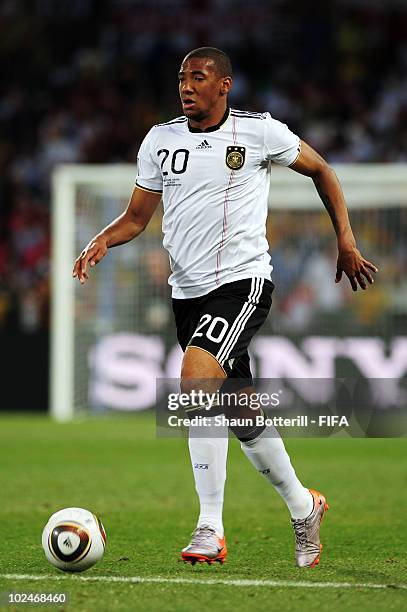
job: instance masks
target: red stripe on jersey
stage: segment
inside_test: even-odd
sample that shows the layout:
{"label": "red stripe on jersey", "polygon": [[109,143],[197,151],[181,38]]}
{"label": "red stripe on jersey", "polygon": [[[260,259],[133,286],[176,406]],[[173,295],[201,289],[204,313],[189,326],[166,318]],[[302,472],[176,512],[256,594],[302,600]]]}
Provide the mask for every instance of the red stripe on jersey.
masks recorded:
{"label": "red stripe on jersey", "polygon": [[[227,188],[225,192],[224,202],[223,225],[221,242],[218,249],[217,253],[217,257],[216,268],[215,273],[216,283],[219,284],[219,274],[221,262],[221,252],[223,248],[227,232],[228,202],[229,192],[234,175],[234,170],[231,170],[228,184]],[[236,121],[235,117],[232,117],[232,126],[233,142],[235,146],[237,141],[236,136]]]}

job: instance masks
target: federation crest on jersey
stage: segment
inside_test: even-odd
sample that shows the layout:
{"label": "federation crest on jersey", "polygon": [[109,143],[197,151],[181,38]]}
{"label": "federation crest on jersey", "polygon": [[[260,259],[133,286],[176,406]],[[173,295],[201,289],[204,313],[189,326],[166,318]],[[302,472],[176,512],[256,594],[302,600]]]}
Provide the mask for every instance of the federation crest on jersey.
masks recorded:
{"label": "federation crest on jersey", "polygon": [[238,170],[244,166],[245,160],[246,148],[241,146],[228,146],[226,150],[226,166],[232,170]]}

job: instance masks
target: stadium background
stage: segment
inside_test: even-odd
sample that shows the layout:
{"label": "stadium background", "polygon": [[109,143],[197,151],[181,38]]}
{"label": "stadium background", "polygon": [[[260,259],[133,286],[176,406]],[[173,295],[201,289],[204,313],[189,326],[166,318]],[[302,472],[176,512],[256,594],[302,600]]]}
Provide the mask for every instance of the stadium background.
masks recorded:
{"label": "stadium background", "polygon": [[[230,52],[235,70],[232,106],[267,111],[282,120],[332,162],[401,162],[407,160],[407,5],[403,2],[350,1],[314,2],[310,12],[307,4],[280,1],[251,3],[225,0],[149,2],[148,6],[136,0],[4,1],[0,5],[0,56],[3,74],[0,107],[0,340],[4,361],[1,409],[45,410],[48,402],[49,318],[50,290],[50,175],[59,162],[103,163],[134,162],[140,142],[151,125],[179,114],[176,74],[180,59],[187,50],[209,42]],[[358,227],[357,215],[354,220],[360,245],[370,258],[380,256],[381,282],[363,303],[343,283],[339,288],[325,280],[332,277],[335,253],[332,233],[328,221],[310,225],[305,232],[303,221],[270,229],[275,270],[274,277],[278,290],[274,308],[273,329],[285,335],[335,331],[339,315],[349,333],[386,335],[387,331],[400,332],[407,317],[407,249],[402,235],[407,225],[405,212],[380,218],[379,212],[369,226]],[[151,318],[147,302],[146,318],[138,322],[145,331],[166,334],[170,321],[165,255],[152,248],[145,262],[160,301]],[[25,385],[17,384],[16,371],[24,376]]]}

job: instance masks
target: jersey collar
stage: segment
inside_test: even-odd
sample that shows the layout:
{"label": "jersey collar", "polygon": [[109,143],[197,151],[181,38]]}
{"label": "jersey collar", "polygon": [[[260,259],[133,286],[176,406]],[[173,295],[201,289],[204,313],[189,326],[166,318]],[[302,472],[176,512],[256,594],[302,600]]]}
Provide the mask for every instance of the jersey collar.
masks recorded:
{"label": "jersey collar", "polygon": [[195,133],[203,133],[212,132],[217,130],[226,122],[229,117],[230,112],[230,108],[228,106],[224,115],[219,123],[213,126],[208,127],[204,129],[196,128],[192,127],[188,120],[188,128],[190,132]]}

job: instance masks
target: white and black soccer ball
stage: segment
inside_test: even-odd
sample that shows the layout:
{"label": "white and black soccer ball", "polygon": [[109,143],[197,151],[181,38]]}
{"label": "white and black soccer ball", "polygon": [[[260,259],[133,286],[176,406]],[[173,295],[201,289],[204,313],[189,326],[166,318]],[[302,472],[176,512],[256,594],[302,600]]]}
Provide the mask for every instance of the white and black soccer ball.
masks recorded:
{"label": "white and black soccer ball", "polygon": [[59,569],[68,572],[79,572],[84,571],[96,564],[103,557],[106,540],[106,536],[104,528],[98,517],[88,510],[80,508],[65,508],[53,514],[45,525],[42,535],[42,545],[46,556],[49,562]]}

